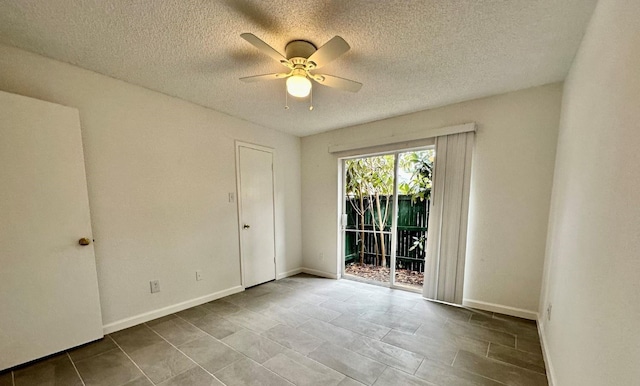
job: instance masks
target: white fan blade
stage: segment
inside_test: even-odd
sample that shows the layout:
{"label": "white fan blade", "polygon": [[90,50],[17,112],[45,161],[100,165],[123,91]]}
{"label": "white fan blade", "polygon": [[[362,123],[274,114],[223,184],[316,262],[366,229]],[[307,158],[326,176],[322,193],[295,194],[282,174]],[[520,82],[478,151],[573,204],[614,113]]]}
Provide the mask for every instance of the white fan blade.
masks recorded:
{"label": "white fan blade", "polygon": [[353,92],[358,92],[362,86],[362,83],[330,75],[324,75],[314,74],[311,78],[319,83],[326,86],[339,89],[346,91]]}
{"label": "white fan blade", "polygon": [[271,57],[287,67],[291,67],[290,62],[281,54],[276,50],[256,36],[250,33],[244,33],[239,35],[263,53]]}
{"label": "white fan blade", "polygon": [[292,74],[290,73],[273,73],[271,74],[259,75],[240,78],[241,81],[249,83],[258,81],[269,80],[283,79],[286,78]]}
{"label": "white fan blade", "polygon": [[335,36],[316,51],[308,58],[308,63],[312,61],[312,68],[319,68],[325,65],[334,60],[348,51],[350,47],[346,41],[339,36]]}

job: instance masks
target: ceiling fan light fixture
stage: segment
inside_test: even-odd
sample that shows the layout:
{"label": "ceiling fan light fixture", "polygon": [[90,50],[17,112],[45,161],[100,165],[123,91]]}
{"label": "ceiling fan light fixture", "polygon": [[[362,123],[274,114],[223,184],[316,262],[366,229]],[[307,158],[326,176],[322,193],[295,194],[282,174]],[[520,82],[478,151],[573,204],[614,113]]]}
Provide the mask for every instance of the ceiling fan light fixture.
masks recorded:
{"label": "ceiling fan light fixture", "polygon": [[287,78],[286,85],[287,91],[290,95],[295,97],[302,98],[307,97],[310,93],[312,85],[310,80],[306,76],[302,75],[294,75]]}

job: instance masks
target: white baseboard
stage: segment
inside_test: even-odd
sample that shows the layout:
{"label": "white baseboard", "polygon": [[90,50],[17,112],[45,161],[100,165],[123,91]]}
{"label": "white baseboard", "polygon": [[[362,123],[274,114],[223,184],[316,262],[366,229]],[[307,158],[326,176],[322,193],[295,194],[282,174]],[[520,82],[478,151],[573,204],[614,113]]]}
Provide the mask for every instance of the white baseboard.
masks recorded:
{"label": "white baseboard", "polygon": [[196,306],[233,294],[244,291],[243,286],[237,286],[220,291],[200,297],[155,310],[147,312],[113,322],[103,326],[103,332],[105,335],[111,333],[121,330],[149,321]]}
{"label": "white baseboard", "polygon": [[538,319],[537,323],[539,336],[540,336],[543,356],[544,361],[546,370],[547,378],[549,386],[553,386],[556,384],[555,379],[555,372],[553,366],[551,362],[551,358],[548,350],[548,346],[546,342],[546,335],[545,335],[543,322]]}
{"label": "white baseboard", "polygon": [[301,268],[301,271],[304,273],[316,276],[328,278],[333,279],[339,279],[340,275],[339,274],[331,273],[313,269],[307,268]]}
{"label": "white baseboard", "polygon": [[528,310],[507,306],[470,299],[463,299],[463,306],[474,308],[486,311],[494,312],[503,314],[522,318],[532,320],[538,320],[538,313],[535,311]]}
{"label": "white baseboard", "polygon": [[296,275],[302,272],[302,268],[298,268],[296,269],[280,273],[277,276],[277,280]]}

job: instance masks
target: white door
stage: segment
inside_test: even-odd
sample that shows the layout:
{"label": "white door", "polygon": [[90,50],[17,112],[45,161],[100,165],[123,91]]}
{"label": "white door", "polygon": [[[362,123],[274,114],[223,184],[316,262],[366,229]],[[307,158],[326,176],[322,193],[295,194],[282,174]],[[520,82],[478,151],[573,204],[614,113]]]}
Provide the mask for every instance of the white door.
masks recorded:
{"label": "white door", "polygon": [[0,370],[2,370],[103,337],[102,324],[93,244],[79,246],[79,238],[92,239],[92,234],[79,117],[76,109],[8,93],[0,92]]}
{"label": "white door", "polygon": [[241,246],[243,282],[244,287],[249,287],[275,279],[275,252],[273,174],[273,155],[270,151],[247,147],[240,145],[238,149],[238,172],[240,195],[239,206],[240,210]]}

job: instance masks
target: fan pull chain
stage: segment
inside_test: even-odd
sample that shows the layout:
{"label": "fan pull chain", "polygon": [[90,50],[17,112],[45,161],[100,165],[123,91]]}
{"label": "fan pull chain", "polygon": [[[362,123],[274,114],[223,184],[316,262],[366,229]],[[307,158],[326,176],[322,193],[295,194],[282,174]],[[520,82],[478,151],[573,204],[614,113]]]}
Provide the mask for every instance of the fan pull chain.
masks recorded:
{"label": "fan pull chain", "polygon": [[285,105],[284,109],[287,110],[289,109],[288,102],[288,93],[286,87],[285,88]]}
{"label": "fan pull chain", "polygon": [[313,86],[310,91],[310,103],[309,110],[312,111],[314,107],[313,106]]}

